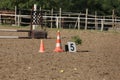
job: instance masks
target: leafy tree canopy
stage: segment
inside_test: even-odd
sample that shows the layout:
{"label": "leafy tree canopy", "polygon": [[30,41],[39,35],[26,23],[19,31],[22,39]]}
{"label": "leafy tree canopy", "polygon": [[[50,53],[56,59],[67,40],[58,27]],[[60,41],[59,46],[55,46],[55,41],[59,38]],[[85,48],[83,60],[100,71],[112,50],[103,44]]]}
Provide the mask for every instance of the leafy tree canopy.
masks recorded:
{"label": "leafy tree canopy", "polygon": [[89,9],[89,13],[94,14],[96,10],[99,13],[97,14],[106,15],[112,14],[112,10],[114,9],[115,10],[115,14],[120,16],[120,0],[0,0],[1,1],[0,4],[0,9],[11,9],[13,10],[16,5],[19,9],[28,9],[32,8],[33,4],[37,4],[40,7],[46,9],[51,9],[53,8],[55,10],[59,10],[60,6],[61,7],[63,11],[77,11],[75,12],[85,11],[86,7],[87,8]]}

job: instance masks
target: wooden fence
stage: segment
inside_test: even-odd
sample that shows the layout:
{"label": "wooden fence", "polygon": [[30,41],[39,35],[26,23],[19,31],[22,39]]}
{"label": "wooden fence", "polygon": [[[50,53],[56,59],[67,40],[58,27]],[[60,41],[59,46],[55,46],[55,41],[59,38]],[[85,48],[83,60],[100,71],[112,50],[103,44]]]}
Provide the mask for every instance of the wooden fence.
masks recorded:
{"label": "wooden fence", "polygon": [[[120,30],[120,17],[115,16],[114,11],[113,11],[112,15],[106,16],[98,16],[96,12],[94,15],[92,15],[88,14],[88,9],[86,9],[86,13],[85,14],[80,12],[80,13],[64,12],[63,13],[60,7],[60,10],[56,12],[57,11],[53,11],[53,9],[51,10],[43,10],[43,20],[44,24],[43,22],[44,26],[46,26],[52,28],[70,28],[79,29],[77,30],[81,29],[85,29],[85,30],[89,29],[102,30],[100,31],[111,29],[109,28],[117,29],[119,28]],[[30,25],[31,17],[31,15],[22,15],[18,14],[14,13],[16,14],[0,14],[0,24],[9,23],[13,25],[13,24],[19,26],[22,24]],[[23,17],[25,19],[29,19],[29,21],[27,22],[22,21]]]}

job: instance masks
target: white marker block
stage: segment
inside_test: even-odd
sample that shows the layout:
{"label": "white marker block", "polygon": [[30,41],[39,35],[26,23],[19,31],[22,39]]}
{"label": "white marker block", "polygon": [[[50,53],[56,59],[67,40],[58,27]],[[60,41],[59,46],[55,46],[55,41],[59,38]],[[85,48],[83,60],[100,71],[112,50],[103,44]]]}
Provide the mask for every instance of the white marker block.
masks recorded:
{"label": "white marker block", "polygon": [[67,42],[68,44],[68,51],[71,52],[76,52],[76,46],[75,42]]}

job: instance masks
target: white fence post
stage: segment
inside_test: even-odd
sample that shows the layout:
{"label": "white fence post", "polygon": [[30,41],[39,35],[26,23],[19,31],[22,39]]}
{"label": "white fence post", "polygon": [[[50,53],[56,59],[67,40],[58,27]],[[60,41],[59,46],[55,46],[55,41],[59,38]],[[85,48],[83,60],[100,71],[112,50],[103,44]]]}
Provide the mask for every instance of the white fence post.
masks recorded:
{"label": "white fence post", "polygon": [[98,25],[97,16],[97,12],[95,12],[95,30],[98,30]]}
{"label": "white fence post", "polygon": [[80,30],[80,17],[78,17],[78,30]]}
{"label": "white fence post", "polygon": [[60,9],[59,12],[60,10],[59,15],[59,28],[61,28],[61,7]]}
{"label": "white fence post", "polygon": [[53,22],[52,23],[53,20],[53,16],[52,18],[53,14],[53,8],[51,11],[51,28],[52,30]]}
{"label": "white fence post", "polygon": [[87,26],[88,20],[87,22],[88,18],[87,19],[88,15],[88,9],[86,9],[86,13],[85,24],[85,30],[87,30]]}
{"label": "white fence post", "polygon": [[[47,18],[44,18],[45,24],[45,28],[47,25]],[[45,13],[45,17],[47,15],[46,11]]]}
{"label": "white fence post", "polygon": [[17,7],[15,5],[15,25],[17,25],[17,15],[16,17],[17,13]]}
{"label": "white fence post", "polygon": [[104,19],[101,19],[101,31],[103,31],[104,25]]}
{"label": "white fence post", "polygon": [[58,19],[58,17],[56,17],[56,28],[59,28]]}
{"label": "white fence post", "polygon": [[113,8],[112,13],[112,28],[116,27],[115,26],[115,12]]}
{"label": "white fence post", "polygon": [[20,26],[20,15],[17,15],[18,19],[18,26]]}

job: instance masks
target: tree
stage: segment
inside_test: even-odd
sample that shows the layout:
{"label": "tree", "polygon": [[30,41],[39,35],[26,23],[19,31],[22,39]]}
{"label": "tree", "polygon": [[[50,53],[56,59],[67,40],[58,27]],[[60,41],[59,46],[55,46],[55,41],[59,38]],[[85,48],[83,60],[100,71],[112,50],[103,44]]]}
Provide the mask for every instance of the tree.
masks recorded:
{"label": "tree", "polygon": [[113,9],[115,10],[116,14],[120,16],[120,0],[0,0],[1,1],[0,4],[0,9],[14,9],[16,5],[19,9],[31,9],[34,4],[37,4],[38,8],[40,7],[44,9],[49,9],[50,11],[53,7],[54,10],[59,10],[59,8],[62,8],[62,11],[83,12],[85,12],[86,7],[87,8],[89,9],[89,13],[94,14],[96,10],[98,14],[101,15],[107,15],[111,14]]}

